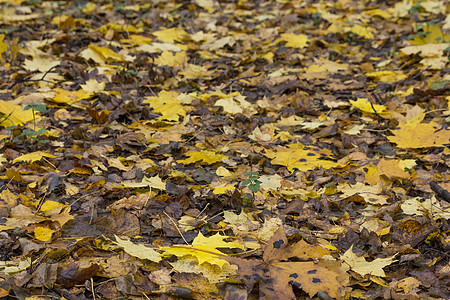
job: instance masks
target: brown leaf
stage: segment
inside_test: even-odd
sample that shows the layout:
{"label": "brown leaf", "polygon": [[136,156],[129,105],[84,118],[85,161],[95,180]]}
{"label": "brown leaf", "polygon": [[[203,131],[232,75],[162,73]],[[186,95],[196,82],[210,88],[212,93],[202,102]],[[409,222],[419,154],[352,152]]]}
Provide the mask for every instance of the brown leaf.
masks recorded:
{"label": "brown leaf", "polygon": [[407,220],[398,225],[394,231],[393,238],[405,244],[409,244],[414,247],[424,240],[428,235],[437,229],[428,222],[422,224],[415,220]]}
{"label": "brown leaf", "polygon": [[319,292],[324,292],[334,298],[340,298],[344,287],[343,283],[347,281],[343,275],[344,271],[339,267],[335,267],[323,266],[317,263],[311,261],[301,262],[281,262],[291,257],[298,256],[305,259],[314,257],[316,258],[329,253],[326,249],[320,250],[321,246],[315,246],[309,245],[305,242],[300,242],[290,247],[282,226],[281,226],[272,237],[267,244],[262,260],[246,260],[235,257],[221,257],[229,262],[238,265],[239,269],[239,273],[246,285],[249,291],[255,283],[260,282],[260,297],[267,299],[295,299],[295,295],[292,289],[292,285],[302,289],[312,297]]}
{"label": "brown leaf", "polygon": [[88,279],[95,275],[100,269],[99,265],[95,264],[90,265],[89,267],[81,270],[76,262],[73,262],[69,264],[58,268],[57,277],[56,283],[60,284],[65,288],[70,288],[78,284],[82,284]]}

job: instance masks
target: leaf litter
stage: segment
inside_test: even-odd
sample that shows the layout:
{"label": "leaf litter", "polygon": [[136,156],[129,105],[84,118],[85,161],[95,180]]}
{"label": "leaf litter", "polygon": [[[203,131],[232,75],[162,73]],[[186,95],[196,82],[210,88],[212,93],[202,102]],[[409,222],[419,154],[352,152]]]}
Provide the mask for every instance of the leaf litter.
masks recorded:
{"label": "leaf litter", "polygon": [[0,0],[0,182],[0,297],[60,299],[175,298],[214,299],[254,298],[271,299],[376,299],[448,299],[449,251],[450,78],[447,71],[450,40],[449,5],[443,1],[203,1],[96,1],[92,2]]}

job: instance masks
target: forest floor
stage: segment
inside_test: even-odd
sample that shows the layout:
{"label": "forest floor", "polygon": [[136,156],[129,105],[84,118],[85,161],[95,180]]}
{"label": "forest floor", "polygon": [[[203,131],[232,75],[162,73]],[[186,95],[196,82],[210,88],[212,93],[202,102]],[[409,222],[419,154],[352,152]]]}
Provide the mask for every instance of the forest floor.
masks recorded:
{"label": "forest floor", "polygon": [[450,68],[450,4],[443,1],[261,1],[203,0],[181,1],[62,1],[0,0],[0,297],[15,299],[358,299],[449,299],[450,203]]}

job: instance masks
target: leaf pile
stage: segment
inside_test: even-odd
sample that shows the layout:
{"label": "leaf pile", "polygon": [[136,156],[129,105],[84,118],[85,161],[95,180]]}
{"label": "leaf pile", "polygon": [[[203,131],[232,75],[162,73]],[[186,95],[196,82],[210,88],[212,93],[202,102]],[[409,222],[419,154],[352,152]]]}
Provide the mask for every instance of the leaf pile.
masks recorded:
{"label": "leaf pile", "polygon": [[55,1],[1,0],[0,11],[0,297],[91,298],[149,298],[168,297],[210,299],[259,297],[267,299],[343,298],[448,299],[450,188],[450,77],[449,73],[450,33],[449,4],[444,1],[211,1]]}

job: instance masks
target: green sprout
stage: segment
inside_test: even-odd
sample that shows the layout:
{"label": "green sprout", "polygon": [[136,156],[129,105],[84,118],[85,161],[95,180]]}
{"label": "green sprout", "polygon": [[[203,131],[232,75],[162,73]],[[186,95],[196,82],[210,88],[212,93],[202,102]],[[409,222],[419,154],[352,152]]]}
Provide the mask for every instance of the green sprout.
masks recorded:
{"label": "green sprout", "polygon": [[244,174],[247,177],[242,183],[243,186],[248,188],[252,193],[251,196],[245,194],[241,196],[244,200],[244,205],[247,206],[253,206],[253,205],[255,198],[255,193],[259,191],[260,187],[260,186],[262,182],[257,179],[259,179],[258,172],[248,172]]}
{"label": "green sprout", "polygon": [[36,120],[35,111],[38,111],[42,113],[46,113],[47,111],[46,106],[43,104],[37,104],[31,103],[26,105],[26,106],[22,109],[27,110],[31,109],[33,114],[33,129],[25,129],[22,131],[22,135],[23,135],[30,139],[38,142],[39,143],[46,143],[49,141],[47,140],[39,140],[39,136],[43,135],[46,131],[46,129],[42,128],[38,130],[36,130]]}

